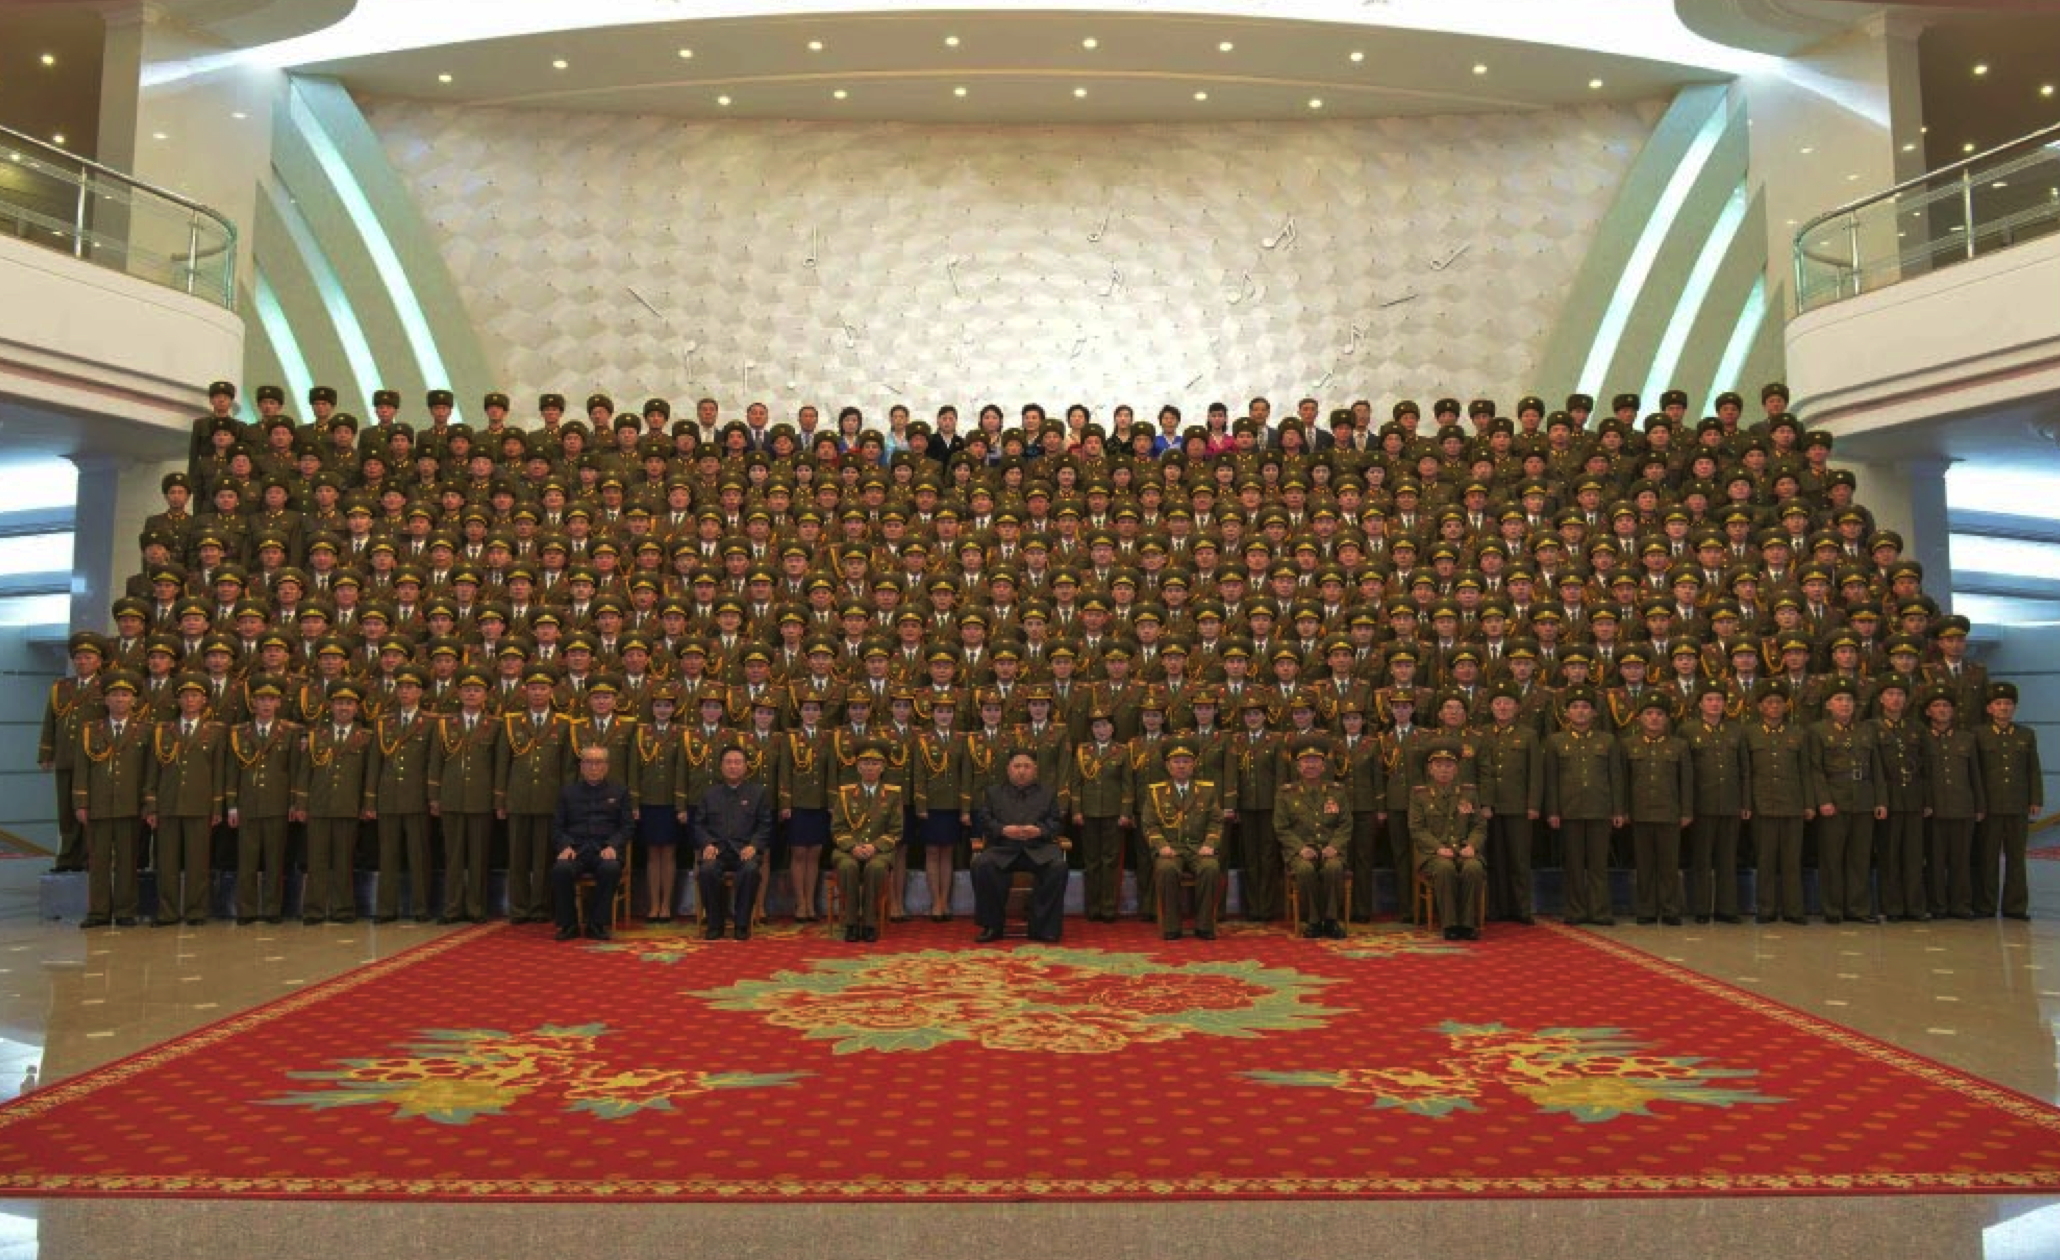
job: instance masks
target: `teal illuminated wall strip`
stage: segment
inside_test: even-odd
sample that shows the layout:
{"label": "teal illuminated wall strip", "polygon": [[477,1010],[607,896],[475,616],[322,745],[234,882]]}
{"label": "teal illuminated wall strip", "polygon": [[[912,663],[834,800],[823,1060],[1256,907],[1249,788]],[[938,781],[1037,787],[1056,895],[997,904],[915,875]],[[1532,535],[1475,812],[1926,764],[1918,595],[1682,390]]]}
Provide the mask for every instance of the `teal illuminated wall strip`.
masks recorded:
{"label": "teal illuminated wall strip", "polygon": [[296,201],[275,184],[265,188],[255,210],[261,233],[258,265],[269,277],[280,307],[318,381],[342,391],[341,407],[363,417],[369,414],[370,393],[381,386],[377,359],[362,327],[360,314],[347,288]]}
{"label": "teal illuminated wall strip", "polygon": [[301,353],[292,328],[265,273],[259,269],[254,278],[251,307],[268,344],[267,348],[277,362],[289,403],[289,414],[301,414],[298,410],[315,382]]}
{"label": "teal illuminated wall strip", "polygon": [[1643,395],[1653,399],[1682,379],[1679,375],[1693,326],[1711,291],[1717,274],[1737,236],[1738,229],[1747,216],[1749,201],[1742,183],[1724,203],[1705,238],[1684,284],[1679,287],[1674,309],[1665,326],[1644,382]]}

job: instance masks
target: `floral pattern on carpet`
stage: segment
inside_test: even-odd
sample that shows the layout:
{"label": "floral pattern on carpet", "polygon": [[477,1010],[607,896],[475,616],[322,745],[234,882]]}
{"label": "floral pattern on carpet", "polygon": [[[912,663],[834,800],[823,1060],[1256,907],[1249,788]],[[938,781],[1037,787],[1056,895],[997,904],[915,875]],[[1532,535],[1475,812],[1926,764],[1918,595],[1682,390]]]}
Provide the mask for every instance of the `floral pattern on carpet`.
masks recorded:
{"label": "floral pattern on carpet", "polygon": [[1239,1037],[1317,1027],[1337,1011],[1312,1002],[1318,989],[1337,981],[1264,965],[1252,959],[1170,963],[1148,955],[1087,949],[1033,948],[1002,952],[935,950],[889,955],[811,960],[809,968],[692,994],[719,1009],[754,1012],[774,1026],[801,1030],[807,1039],[833,1041],[835,1052],[921,1052],[954,1042],[970,1042],[989,1050],[1070,1054],[1112,1054],[1131,1046],[1194,1036]]}
{"label": "floral pattern on carpet", "polygon": [[561,1100],[563,1109],[611,1121],[643,1111],[672,1111],[678,1102],[715,1091],[774,1087],[789,1084],[808,1073],[707,1072],[610,1064],[601,1054],[599,1043],[609,1030],[602,1023],[577,1026],[542,1026],[525,1034],[483,1029],[427,1029],[416,1033],[421,1040],[398,1047],[401,1053],[390,1057],[340,1060],[337,1069],[289,1072],[294,1079],[328,1082],[326,1087],[263,1100],[268,1105],[302,1107],[317,1111],[356,1106],[391,1106],[393,1119],[418,1119],[459,1126],[483,1117],[503,1115],[532,1098]]}
{"label": "floral pattern on carpet", "polygon": [[1317,942],[1320,948],[1341,957],[1358,960],[1369,960],[1409,956],[1463,955],[1468,952],[1463,944],[1443,939],[1441,934],[1423,930],[1403,928],[1378,930],[1349,935],[1343,939],[1325,939]]}
{"label": "floral pattern on carpet", "polygon": [[1500,1023],[1474,1024],[1447,1021],[1430,1030],[1446,1038],[1450,1053],[1425,1066],[1359,1067],[1294,1071],[1253,1070],[1244,1075],[1270,1085],[1323,1088],[1372,1097],[1375,1109],[1398,1109],[1436,1118],[1462,1111],[1476,1112],[1514,1096],[1546,1114],[1562,1113],[1584,1123],[1605,1122],[1629,1115],[1653,1117],[1652,1103],[1677,1103],[1725,1108],[1745,1104],[1768,1105],[1789,1101],[1719,1084],[1758,1076],[1756,1069],[1707,1066],[1699,1057],[1654,1055],[1620,1028],[1511,1028]]}

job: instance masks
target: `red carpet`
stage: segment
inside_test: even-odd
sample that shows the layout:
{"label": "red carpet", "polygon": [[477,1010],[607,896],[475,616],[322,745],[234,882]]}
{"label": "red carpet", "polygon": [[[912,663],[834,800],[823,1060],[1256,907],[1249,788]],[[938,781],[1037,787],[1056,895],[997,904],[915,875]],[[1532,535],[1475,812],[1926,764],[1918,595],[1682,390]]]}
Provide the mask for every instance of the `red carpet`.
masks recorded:
{"label": "red carpet", "polygon": [[784,928],[746,944],[640,932],[607,946],[554,944],[545,930],[492,927],[460,932],[0,1108],[0,1194],[34,1195],[595,1200],[832,1201],[1450,1196],[1482,1197],[2060,1191],[2060,1111],[1590,935],[1558,929],[1497,929],[1470,946],[1392,930],[1323,943],[1252,930],[1167,945],[1147,926],[1069,924],[1065,947],[972,948],[968,926],[901,925],[870,949]]}

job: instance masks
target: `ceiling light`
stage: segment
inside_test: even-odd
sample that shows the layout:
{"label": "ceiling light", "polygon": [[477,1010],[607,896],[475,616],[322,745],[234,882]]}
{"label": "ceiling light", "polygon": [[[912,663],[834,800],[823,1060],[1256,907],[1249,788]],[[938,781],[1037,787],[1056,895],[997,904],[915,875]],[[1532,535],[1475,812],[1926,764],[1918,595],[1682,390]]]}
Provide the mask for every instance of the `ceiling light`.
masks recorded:
{"label": "ceiling light", "polygon": [[1854,182],[1860,180],[1860,175],[1857,173],[1849,173],[1846,177],[1847,182]]}
{"label": "ceiling light", "polygon": [[1319,110],[1323,107],[1324,101],[1320,98],[1311,98],[1308,102],[1308,108],[1312,110]]}
{"label": "ceiling light", "polygon": [[60,146],[66,144],[66,136],[62,133],[55,133],[52,137],[52,142]]}
{"label": "ceiling light", "polygon": [[967,95],[967,89],[963,86],[958,86],[953,89],[954,96],[962,98]]}
{"label": "ceiling light", "polygon": [[944,42],[947,47],[958,47],[961,41],[957,35],[949,35],[945,37]]}
{"label": "ceiling light", "polygon": [[2046,84],[2041,86],[2039,94],[2043,97],[2051,97],[2055,95],[2056,89],[2054,84]]}
{"label": "ceiling light", "polygon": [[717,105],[725,107],[731,105],[732,101],[731,97],[727,95],[719,95],[716,99]]}
{"label": "ceiling light", "polygon": [[1234,44],[1229,41],[1221,41],[1218,46],[1219,52],[1228,53],[1234,50]]}
{"label": "ceiling light", "polygon": [[1972,142],[1967,142],[1963,144],[1963,153],[1973,153],[1977,146]]}
{"label": "ceiling light", "polygon": [[1488,72],[1488,68],[1485,64],[1477,63],[1472,68],[1472,73],[1477,76],[1485,76]]}
{"label": "ceiling light", "polygon": [[1097,49],[1098,45],[1098,40],[1094,37],[1088,37],[1082,40],[1082,47],[1089,50]]}
{"label": "ceiling light", "polygon": [[1804,146],[1798,151],[1803,155],[1809,155],[1814,153],[1814,146]]}
{"label": "ceiling light", "polygon": [[1604,85],[1604,81],[1599,78],[1591,78],[1588,82],[1589,89],[1594,90],[1600,90]]}
{"label": "ceiling light", "polygon": [[562,71],[567,69],[569,63],[564,59],[554,59],[551,66],[556,70]]}
{"label": "ceiling light", "polygon": [[807,49],[812,52],[821,52],[824,46],[821,40],[812,40],[807,43]]}
{"label": "ceiling light", "polygon": [[1901,147],[1901,152],[1913,152],[1917,147],[1915,142],[1906,142]]}
{"label": "ceiling light", "polygon": [[1974,75],[1978,77],[1987,75],[1990,68],[1987,63],[1976,63],[1972,69]]}
{"label": "ceiling light", "polygon": [[41,64],[46,67],[53,67],[56,63],[56,58],[54,54],[46,52],[41,55],[40,60]]}
{"label": "ceiling light", "polygon": [[848,98],[848,92],[843,89],[836,89],[833,93],[834,100],[844,100]]}
{"label": "ceiling light", "polygon": [[152,139],[159,141],[164,141],[169,138],[167,133],[161,131],[153,132]]}
{"label": "ceiling light", "polygon": [[1355,50],[1349,54],[1349,60],[1355,63],[1363,62],[1365,58],[1363,51]]}
{"label": "ceiling light", "polygon": [[248,118],[248,114],[243,111],[233,111],[231,115],[232,119],[239,120],[243,120]]}
{"label": "ceiling light", "polygon": [[1192,97],[1197,101],[1206,101],[1208,98],[1208,93],[1205,91],[1196,91]]}
{"label": "ceiling light", "polygon": [[1076,98],[1083,98],[1087,96],[1087,89],[1084,87],[1075,87],[1073,90],[1073,96]]}
{"label": "ceiling light", "polygon": [[447,72],[438,74],[438,82],[444,84],[450,84],[453,80],[453,76]]}
{"label": "ceiling light", "polygon": [[693,49],[683,47],[678,50],[677,54],[679,58],[685,60],[693,58],[694,54]]}

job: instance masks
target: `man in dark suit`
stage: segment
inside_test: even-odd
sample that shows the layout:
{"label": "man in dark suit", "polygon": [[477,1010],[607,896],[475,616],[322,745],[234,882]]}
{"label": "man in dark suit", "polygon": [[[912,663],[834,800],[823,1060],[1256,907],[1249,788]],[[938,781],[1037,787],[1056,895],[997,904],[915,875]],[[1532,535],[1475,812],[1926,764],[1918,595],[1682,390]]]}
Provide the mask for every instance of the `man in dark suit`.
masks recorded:
{"label": "man in dark suit", "polygon": [[1034,749],[1018,748],[1007,754],[1005,783],[990,784],[976,802],[975,833],[984,837],[987,845],[974,859],[971,873],[979,931],[975,941],[985,943],[1001,939],[1011,878],[1016,871],[1028,871],[1036,877],[1030,906],[1029,933],[1031,940],[1054,943],[1060,939],[1064,897],[1068,876],[1066,859],[1058,843],[1062,820],[1055,785],[1040,782]]}
{"label": "man in dark suit", "polygon": [[557,940],[575,940],[580,934],[579,917],[574,900],[581,875],[591,874],[595,880],[585,907],[586,935],[599,940],[610,939],[610,913],[617,884],[622,875],[624,847],[634,826],[630,791],[625,784],[610,778],[610,754],[604,746],[594,745],[579,749],[579,776],[561,790],[552,829],[556,856],[551,875],[556,896]]}
{"label": "man in dark suit", "polygon": [[[733,923],[736,940],[749,940],[758,886],[771,835],[771,805],[764,785],[748,781],[748,760],[743,749],[733,746],[722,751],[718,768],[721,781],[702,792],[693,809],[693,841],[698,851],[696,879],[706,918],[704,939],[717,940],[723,936],[726,917]],[[733,872],[733,887],[726,901],[722,885],[723,872]]]}

